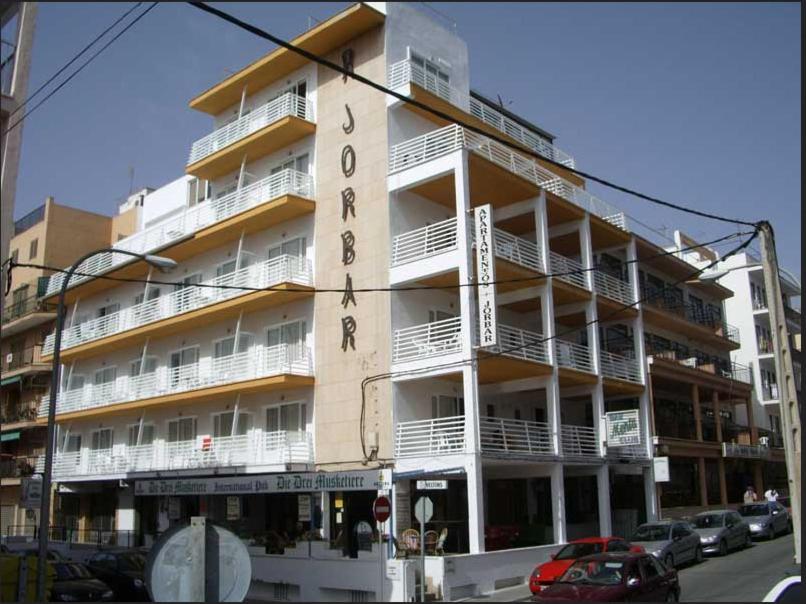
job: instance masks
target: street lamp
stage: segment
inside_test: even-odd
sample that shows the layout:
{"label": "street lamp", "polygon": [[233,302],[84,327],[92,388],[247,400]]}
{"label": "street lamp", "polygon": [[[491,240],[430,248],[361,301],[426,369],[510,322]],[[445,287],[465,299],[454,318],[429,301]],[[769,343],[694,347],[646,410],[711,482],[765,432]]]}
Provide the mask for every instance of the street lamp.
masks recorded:
{"label": "street lamp", "polygon": [[49,538],[50,495],[54,446],[56,405],[60,382],[60,352],[64,312],[64,300],[69,281],[79,266],[88,259],[98,254],[109,253],[123,254],[142,260],[164,272],[176,267],[177,263],[172,259],[154,255],[138,253],[120,249],[105,248],[88,253],[75,262],[66,273],[60,288],[56,319],[50,399],[47,420],[47,435],[44,468],[42,482],[42,496],[40,508],[39,531],[39,558],[37,566],[37,601],[45,601],[45,571],[47,563],[47,550]]}

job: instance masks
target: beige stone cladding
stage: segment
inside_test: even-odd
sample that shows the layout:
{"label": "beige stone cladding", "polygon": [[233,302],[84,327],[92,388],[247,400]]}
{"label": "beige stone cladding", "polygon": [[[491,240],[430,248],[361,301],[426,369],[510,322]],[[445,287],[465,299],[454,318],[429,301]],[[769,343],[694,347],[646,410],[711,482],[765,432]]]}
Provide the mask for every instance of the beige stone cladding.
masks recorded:
{"label": "beige stone cladding", "polygon": [[[316,287],[321,288],[344,288],[348,272],[356,289],[388,286],[388,274],[390,242],[388,200],[386,182],[388,143],[385,95],[320,65],[318,72],[316,154],[317,207],[315,218],[316,255]],[[323,471],[360,466],[363,456],[360,442],[361,382],[365,377],[388,372],[391,354],[391,318],[390,297],[387,292],[355,293],[356,304],[343,305],[341,293],[317,294],[315,301],[316,372],[315,405],[316,464]],[[352,50],[354,71],[374,81],[385,82],[384,31],[378,26],[328,55],[331,61],[341,64],[344,51]],[[379,435],[379,458],[391,458],[393,454],[390,381],[384,380],[367,387],[366,433],[375,432]],[[343,333],[342,320],[350,316],[355,320],[355,349],[342,350]],[[342,191],[350,187],[355,193],[355,216],[342,217]],[[349,265],[343,262],[343,237],[348,230],[354,235],[355,258]],[[354,173],[348,178],[342,168],[342,157],[348,144],[355,152]],[[350,119],[345,105],[349,106],[354,128],[350,131]]]}

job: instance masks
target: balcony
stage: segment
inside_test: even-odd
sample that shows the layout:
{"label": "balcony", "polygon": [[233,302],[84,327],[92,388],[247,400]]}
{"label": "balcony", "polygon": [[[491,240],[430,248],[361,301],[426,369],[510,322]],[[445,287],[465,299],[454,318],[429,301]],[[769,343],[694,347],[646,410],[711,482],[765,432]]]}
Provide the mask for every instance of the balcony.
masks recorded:
{"label": "balcony", "polygon": [[600,370],[605,382],[605,394],[609,394],[613,391],[624,392],[640,392],[643,388],[640,364],[636,359],[626,357],[604,350],[600,350]]}
{"label": "balcony", "polygon": [[761,386],[761,395],[762,401],[778,401],[779,395],[778,387],[777,383],[763,383]]}
{"label": "balcony", "polygon": [[245,155],[252,161],[286,147],[296,141],[315,132],[313,107],[310,101],[293,93],[287,93],[266,103],[238,119],[218,129],[193,143],[189,156],[186,172],[200,178],[211,180],[238,169]]}
{"label": "balcony", "polygon": [[758,354],[774,354],[774,348],[773,343],[771,338],[761,337],[757,338],[758,344]]}
{"label": "balcony", "polygon": [[590,298],[587,276],[587,272],[580,262],[567,257],[553,251],[549,252],[550,272],[553,277],[552,282],[552,287],[555,305],[560,305],[587,300]]}
{"label": "balcony", "polygon": [[[229,316],[235,316],[243,309],[284,303],[305,296],[306,292],[282,290],[281,284],[292,284],[300,286],[312,286],[312,266],[310,260],[298,256],[283,255],[203,282],[197,286],[190,286],[105,316],[81,323],[62,331],[62,355],[65,360],[78,356],[69,349],[81,346],[84,355],[102,348],[105,352],[133,344],[150,336],[163,336],[177,331],[202,318],[217,320]],[[52,355],[56,334],[51,334],[45,339],[43,354]],[[277,287],[278,289],[261,292],[237,289],[238,287],[259,288]],[[221,304],[228,299],[233,301],[226,305]],[[95,346],[87,346],[92,342],[96,342]],[[116,335],[114,342],[109,340]]]}
{"label": "balcony", "polygon": [[42,345],[36,345],[31,347],[16,350],[12,349],[2,358],[2,369],[3,377],[7,378],[30,371],[50,371],[50,364],[42,361]]}
{"label": "balcony", "polygon": [[23,403],[18,401],[8,401],[3,404],[0,413],[0,423],[4,430],[17,428],[16,424],[24,425],[25,423],[35,421],[38,413],[39,399]]}
{"label": "balcony", "polygon": [[462,352],[461,333],[461,317],[454,317],[448,319],[401,329],[395,331],[393,345],[393,363],[403,363],[422,360]]}
{"label": "balcony", "polygon": [[472,115],[485,124],[494,128],[530,150],[570,168],[575,168],[574,158],[556,147],[547,139],[538,135],[477,98],[462,93],[444,81],[427,72],[421,67],[406,59],[389,66],[387,79],[388,85],[393,90],[409,84],[414,84],[456,107]]}
{"label": "balcony", "polygon": [[[220,468],[313,463],[314,455],[312,433],[289,431],[266,432],[262,430],[251,430],[248,434],[225,437],[215,437],[207,444],[199,438],[192,440],[173,442],[158,441],[150,444],[129,446],[121,445],[108,449],[95,450],[85,449],[79,452],[59,453],[54,457],[53,474],[56,478],[78,478],[88,476],[125,476],[132,473],[163,471],[196,470],[202,473]],[[42,472],[44,464],[40,462],[35,471]]]}
{"label": "balcony", "polygon": [[554,339],[554,344],[556,361],[559,368],[559,377],[561,386],[595,383],[597,379],[595,374],[590,350],[587,346],[561,339]]}
{"label": "balcony", "polygon": [[790,328],[794,328],[795,333],[800,333],[801,325],[801,313],[800,311],[789,306],[784,303],[784,312],[786,320],[790,322]]}
{"label": "balcony", "polygon": [[[3,337],[9,337],[56,318],[56,305],[44,302],[38,294],[23,298],[7,299],[6,304],[3,309],[2,320],[2,327]],[[35,281],[29,289],[37,290],[37,285]],[[43,292],[47,277],[43,281]]]}
{"label": "balcony", "polygon": [[[275,376],[313,376],[311,352],[300,344],[281,344],[272,347],[256,346],[248,351],[217,358],[204,357],[199,362],[173,368],[163,365],[153,372],[131,377],[126,375],[117,377],[115,381],[99,384],[85,384],[84,387],[60,392],[57,401],[57,415],[82,416],[87,411],[102,411],[107,407],[115,406],[122,409],[189,400],[196,402],[235,392],[247,393],[271,388],[275,384],[261,380]],[[40,418],[47,416],[49,404],[43,400],[39,412]],[[311,385],[312,379],[297,383],[281,384],[285,387]],[[238,385],[238,388],[225,388],[229,385]],[[190,396],[181,396],[186,393],[194,393]]]}
{"label": "balcony", "polygon": [[696,357],[688,357],[680,358],[675,350],[665,350],[653,348],[647,348],[647,354],[652,356],[654,362],[657,360],[662,361],[673,362],[679,365],[700,371],[704,373],[721,377],[746,384],[752,383],[752,376],[750,367],[726,360],[722,363],[718,363],[708,360]]}
{"label": "balcony", "polygon": [[548,423],[510,419],[486,417],[479,417],[480,442],[482,453],[486,455],[508,457],[554,457],[554,448],[552,438],[552,432]]}
{"label": "balcony", "polygon": [[[313,175],[286,169],[226,195],[185,209],[181,214],[139,232],[118,242],[114,248],[142,254],[152,253],[172,245],[172,249],[159,253],[179,261],[237,238],[244,232],[248,233],[268,228],[272,224],[292,219],[313,211],[314,181]],[[74,276],[70,283],[71,287],[119,267],[133,264],[134,260],[131,256],[112,253],[97,254],[81,264],[77,271],[89,276]],[[59,292],[64,275],[60,273],[51,276],[45,296],[51,296]],[[231,237],[223,237],[223,224],[216,229],[206,229],[230,218],[232,222]],[[142,275],[147,272],[147,264],[140,262]],[[253,209],[258,211],[254,213],[246,212]]]}
{"label": "balcony", "polygon": [[411,457],[426,457],[465,453],[465,416],[450,417],[402,422],[398,422],[395,440],[395,454],[396,458]]}
{"label": "balcony", "polygon": [[467,150],[474,156],[480,158],[528,183],[527,190],[516,190],[492,176],[493,182],[474,182],[471,169],[471,190],[485,191],[495,196],[487,200],[494,205],[509,203],[537,195],[537,189],[542,189],[600,218],[618,229],[625,231],[626,225],[623,213],[616,208],[548,170],[534,160],[512,151],[507,147],[488,138],[469,131],[457,125],[450,125],[392,146],[389,152],[389,174],[392,175],[429,162],[459,150]]}
{"label": "balcony", "polygon": [[0,478],[16,478],[30,476],[34,473],[39,458],[35,456],[12,456],[3,454],[0,460]]}
{"label": "balcony", "polygon": [[605,296],[623,305],[631,305],[636,302],[630,283],[603,272],[600,270],[593,270],[595,290],[600,296]]}
{"label": "balcony", "polygon": [[606,447],[606,457],[609,459],[647,459],[649,456],[646,447],[643,445],[626,445],[628,446],[614,447]]}
{"label": "balcony", "polygon": [[588,459],[601,457],[600,449],[596,431],[593,427],[572,425],[562,425],[560,433],[561,450],[563,457],[575,459]]}

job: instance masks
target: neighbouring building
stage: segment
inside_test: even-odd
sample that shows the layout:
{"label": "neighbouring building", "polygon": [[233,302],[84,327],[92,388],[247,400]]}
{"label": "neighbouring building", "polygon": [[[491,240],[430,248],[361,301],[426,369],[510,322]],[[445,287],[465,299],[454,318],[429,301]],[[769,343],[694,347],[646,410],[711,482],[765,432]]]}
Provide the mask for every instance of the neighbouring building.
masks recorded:
{"label": "neighbouring building", "polygon": [[[42,343],[54,329],[56,303],[42,300],[52,270],[20,266],[12,270],[9,293],[5,297],[0,330],[0,358],[2,362],[2,376],[0,380],[0,483],[2,489],[0,528],[3,536],[32,533],[38,522],[38,511],[21,509],[19,505],[21,478],[32,474],[40,456],[44,451],[45,427],[36,421],[41,401],[49,395],[52,363],[42,359]],[[86,252],[109,246],[120,234],[129,235],[134,229],[130,211],[125,216],[112,218],[58,204],[50,196],[43,204],[15,222],[10,243],[10,257],[16,262],[66,268]]]}
{"label": "neighbouring building", "polygon": [[[623,212],[589,193],[551,134],[471,91],[468,49],[460,37],[408,3],[364,3],[351,6],[295,38],[294,43],[478,128],[559,162],[540,161],[279,48],[193,98],[189,106],[213,117],[213,131],[192,144],[185,176],[143,196],[138,231],[114,244],[120,249],[166,256],[179,264],[169,275],[124,254],[106,253],[86,261],[81,272],[137,280],[129,283],[79,276],[68,287],[69,318],[61,344],[64,375],[56,412],[59,427],[54,472],[59,487],[53,520],[67,539],[149,546],[163,531],[200,513],[240,534],[250,548],[254,580],[249,598],[335,600],[408,599],[413,561],[396,558],[381,584],[377,557],[393,550],[373,543],[372,503],[380,491],[390,493],[394,508],[387,529],[402,549],[419,526],[413,512],[419,496],[430,495],[435,512],[425,528],[447,555],[428,557],[427,588],[445,600],[480,593],[505,582],[522,580],[562,542],[590,534],[625,534],[659,512],[651,459],[655,452],[650,382],[669,380],[670,397],[699,397],[697,413],[679,417],[715,433],[721,423],[704,419],[706,406],[719,417],[750,400],[751,382],[733,378],[729,352],[739,345],[721,318],[729,290],[716,284],[684,285],[651,304],[636,303],[643,294],[683,280],[694,267],[633,233]],[[500,282],[485,300],[483,332],[476,289],[477,253]],[[605,416],[616,411],[623,414],[630,445],[608,446]],[[694,458],[721,459],[717,444],[700,447]],[[444,481],[444,490],[419,491],[421,479]],[[50,278],[44,300],[52,302],[63,277]],[[44,360],[53,358],[52,334],[44,341]],[[696,360],[689,368],[668,350]]]}

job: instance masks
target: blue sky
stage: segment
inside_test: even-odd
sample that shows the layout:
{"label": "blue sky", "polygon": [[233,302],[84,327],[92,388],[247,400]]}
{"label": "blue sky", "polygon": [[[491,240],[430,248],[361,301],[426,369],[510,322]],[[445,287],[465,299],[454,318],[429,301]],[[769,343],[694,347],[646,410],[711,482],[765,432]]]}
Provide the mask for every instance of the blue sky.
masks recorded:
{"label": "blue sky", "polygon": [[[433,3],[428,5],[451,18],[470,49],[472,87],[490,96],[500,95],[509,108],[557,135],[557,146],[575,156],[579,168],[661,198],[709,211],[752,220],[766,218],[775,226],[781,263],[800,276],[801,54],[800,4],[792,3],[639,4],[635,3]],[[157,187],[181,175],[192,141],[210,132],[211,118],[187,108],[188,99],[271,49],[265,42],[183,3],[159,5],[26,121],[15,212],[18,218],[52,195],[59,202],[110,215],[129,190],[129,167],[133,166],[135,186]],[[114,3],[40,3],[30,84],[31,92],[131,5]],[[346,3],[228,3],[224,9],[287,39],[306,30],[310,19],[323,19]],[[592,184],[591,191],[654,228],[681,229],[702,240],[713,239],[734,230],[732,226],[673,212]]]}

